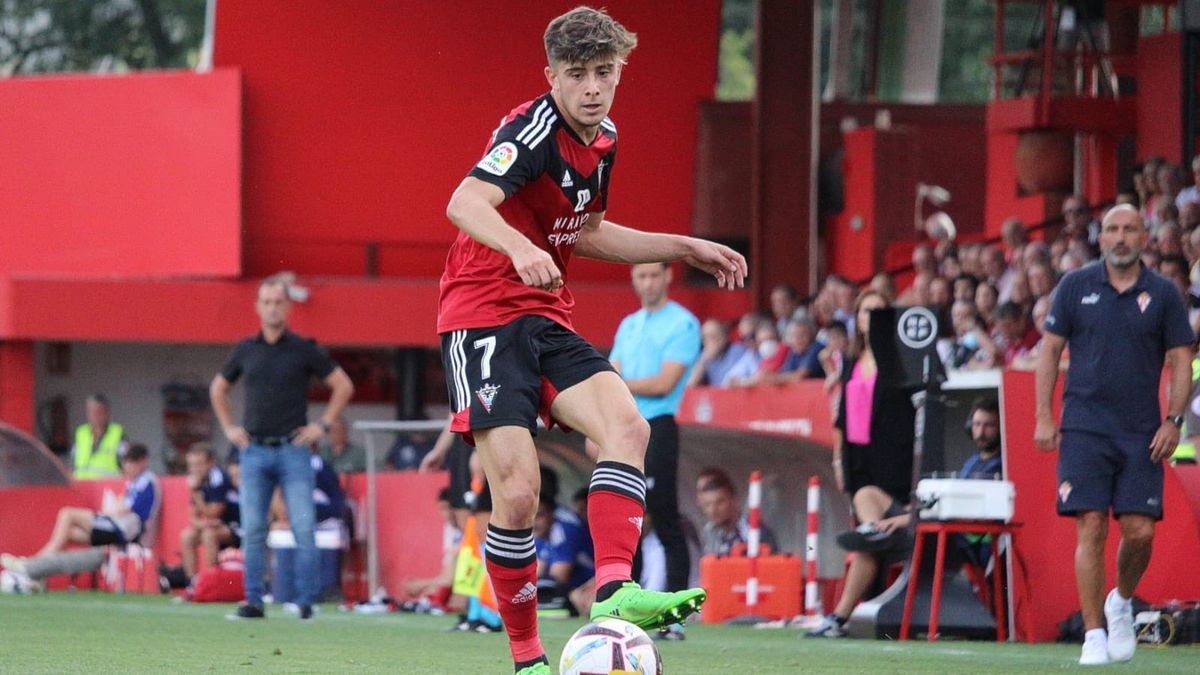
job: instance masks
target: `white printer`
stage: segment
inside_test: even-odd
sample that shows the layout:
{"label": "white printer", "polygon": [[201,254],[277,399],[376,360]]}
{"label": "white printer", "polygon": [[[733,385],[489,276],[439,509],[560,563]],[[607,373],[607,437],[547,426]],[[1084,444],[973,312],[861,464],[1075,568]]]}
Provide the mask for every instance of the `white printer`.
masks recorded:
{"label": "white printer", "polygon": [[1015,488],[1011,481],[950,478],[930,478],[919,480],[917,488],[917,495],[920,518],[924,520],[983,520],[1010,521],[1014,512]]}

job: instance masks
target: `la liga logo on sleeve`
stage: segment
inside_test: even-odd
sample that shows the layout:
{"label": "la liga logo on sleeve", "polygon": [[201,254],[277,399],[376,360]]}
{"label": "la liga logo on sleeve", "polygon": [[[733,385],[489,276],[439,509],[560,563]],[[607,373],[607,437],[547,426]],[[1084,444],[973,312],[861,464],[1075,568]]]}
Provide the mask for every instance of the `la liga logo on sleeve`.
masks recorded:
{"label": "la liga logo on sleeve", "polygon": [[494,175],[501,176],[505,175],[518,156],[518,150],[513,142],[505,142],[495,146],[476,166],[481,169]]}

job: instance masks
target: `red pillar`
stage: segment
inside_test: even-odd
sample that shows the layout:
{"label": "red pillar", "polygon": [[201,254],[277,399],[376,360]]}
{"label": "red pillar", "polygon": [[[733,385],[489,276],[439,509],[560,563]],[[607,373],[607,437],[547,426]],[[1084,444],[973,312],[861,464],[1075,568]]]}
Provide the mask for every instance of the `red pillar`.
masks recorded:
{"label": "red pillar", "polygon": [[34,435],[34,412],[35,408],[34,393],[35,388],[33,343],[29,341],[0,341],[0,421]]}
{"label": "red pillar", "polygon": [[817,257],[815,176],[818,108],[815,87],[815,3],[775,0],[756,1],[756,57],[757,93],[753,113],[753,178],[751,216],[751,276],[753,294],[759,307],[767,306],[770,288],[784,281],[795,286],[803,296],[817,289]]}

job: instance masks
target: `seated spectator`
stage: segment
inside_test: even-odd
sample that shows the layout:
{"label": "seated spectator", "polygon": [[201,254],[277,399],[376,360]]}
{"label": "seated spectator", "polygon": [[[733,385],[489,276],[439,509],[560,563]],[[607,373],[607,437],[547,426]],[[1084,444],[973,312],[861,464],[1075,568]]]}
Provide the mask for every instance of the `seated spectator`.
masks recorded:
{"label": "seated spectator", "polygon": [[818,353],[818,360],[822,370],[825,374],[825,388],[827,392],[832,392],[840,383],[841,372],[849,345],[849,336],[846,326],[840,322],[833,322],[827,325],[823,331],[823,340],[825,347]]}
{"label": "seated spectator", "polygon": [[964,274],[955,278],[952,287],[952,291],[953,301],[965,301],[974,304],[979,281],[974,275]]}
{"label": "seated spectator", "polygon": [[723,387],[734,386],[735,382],[750,378],[758,370],[760,359],[756,340],[757,328],[762,322],[771,322],[765,315],[759,312],[748,312],[739,319],[737,340],[745,347],[741,358],[736,361],[725,374],[725,379],[717,384]]}
{"label": "seated spectator", "polygon": [[410,578],[405,581],[403,587],[406,595],[417,600],[414,604],[401,607],[418,611],[424,607],[445,609],[459,609],[464,603],[455,603],[451,597],[451,589],[454,579],[456,564],[463,536],[463,531],[450,505],[450,488],[443,488],[438,495],[438,510],[443,522],[442,565],[438,575],[428,578]]}
{"label": "seated spectator", "polygon": [[432,451],[436,443],[438,437],[425,433],[417,433],[408,434],[402,433],[397,435],[397,438],[385,457],[386,466],[394,470],[416,470],[420,467],[424,457]]}
{"label": "seated spectator", "polygon": [[120,461],[121,472],[126,481],[124,493],[118,504],[109,510],[99,512],[79,507],[64,507],[59,510],[54,528],[48,540],[32,557],[19,557],[6,553],[0,555],[0,566],[14,573],[40,579],[45,568],[57,564],[56,556],[63,553],[71,543],[94,547],[111,546],[123,547],[128,544],[152,545],[161,501],[161,490],[157,476],[149,470],[149,455],[145,444],[131,444]]}
{"label": "seated spectator", "polygon": [[[838,536],[839,545],[853,554],[840,597],[833,613],[826,616],[819,625],[809,631],[807,637],[840,638],[845,636],[844,625],[879,573],[892,565],[908,559],[912,544],[911,534],[908,529],[912,522],[911,508],[880,488],[867,485],[854,492],[853,504],[859,527]],[[965,461],[960,474],[964,478],[994,478],[1001,473],[999,412],[995,399],[980,399],[975,402],[969,415],[971,436],[977,452]],[[968,541],[967,546],[987,545],[985,540]]]}
{"label": "seated spectator", "polygon": [[[702,471],[702,476],[698,482],[697,497],[698,504],[706,520],[702,533],[702,555],[728,556],[735,545],[748,542],[749,525],[748,517],[743,514],[731,478],[723,470],[710,467]],[[777,541],[772,531],[764,524],[761,528],[760,541],[774,551],[778,551]]]}
{"label": "seated spectator", "polygon": [[951,319],[955,336],[942,356],[943,363],[947,369],[968,369],[991,368],[997,364],[999,351],[982,324],[974,305],[970,301],[955,301],[951,311]]}
{"label": "seated spectator", "polygon": [[201,442],[192,445],[185,456],[189,494],[190,524],[181,530],[182,563],[184,575],[190,580],[198,571],[196,547],[202,547],[205,564],[209,567],[216,566],[220,549],[230,546],[236,546],[239,542],[234,530],[236,526],[238,498],[237,488],[232,482],[226,472],[216,465],[214,452],[210,444]]}
{"label": "seated spectator", "polygon": [[[345,494],[341,486],[338,475],[330,465],[326,464],[319,454],[314,453],[311,460],[314,477],[313,497],[316,528],[320,528],[322,524],[326,524],[344,518],[345,508]],[[270,530],[290,530],[286,506],[282,496],[281,489],[276,487],[270,509]]]}
{"label": "seated spectator", "polygon": [[325,462],[331,465],[338,474],[365,472],[367,468],[366,450],[360,446],[350,443],[347,425],[343,417],[339,416],[330,421],[326,442],[321,453]]}
{"label": "seated spectator", "polygon": [[1187,260],[1180,255],[1164,255],[1159,266],[1159,273],[1173,283],[1179,291],[1186,303],[1188,299],[1188,292],[1190,285],[1190,273]]}
{"label": "seated spectator", "polygon": [[935,310],[936,314],[948,309],[952,301],[952,292],[950,282],[945,278],[941,277],[937,277],[931,280],[929,288],[929,307]]}
{"label": "seated spectator", "polygon": [[1037,263],[1027,268],[1026,273],[1029,290],[1035,300],[1042,297],[1049,296],[1053,291],[1057,283],[1057,278],[1049,264]]}
{"label": "seated spectator", "polygon": [[793,313],[799,306],[797,289],[788,284],[779,284],[772,289],[770,296],[770,303],[772,315],[778,332],[783,334],[787,322]]}
{"label": "seated spectator", "polygon": [[[893,277],[886,272],[879,272],[873,276],[868,287],[890,302],[894,302],[897,296],[897,291]],[[849,333],[853,334],[855,326],[851,325]]]}
{"label": "seated spectator", "polygon": [[594,578],[593,546],[588,532],[573,510],[558,505],[556,499],[558,488],[557,474],[543,465],[542,470],[542,487],[533,527],[538,563],[538,610],[565,609],[572,615],[578,615],[578,611],[567,601],[570,593]]}
{"label": "seated spectator", "polygon": [[979,283],[975,297],[975,304],[979,317],[989,329],[994,325],[995,317],[995,311],[998,304],[998,292],[995,286],[989,283]]}
{"label": "seated spectator", "polygon": [[810,319],[805,318],[795,319],[788,322],[785,338],[787,353],[777,373],[764,373],[759,380],[760,383],[783,384],[797,382],[811,378],[823,378],[825,374],[819,360],[819,355],[825,345],[816,340],[816,328]]}
{"label": "seated spectator", "polygon": [[1007,367],[1011,365],[1016,358],[1027,354],[1036,346],[1041,337],[1037,330],[1030,322],[1024,309],[1016,303],[1010,301],[1000,306],[997,310],[997,332],[1000,338],[996,341],[1003,349],[1003,365]]}
{"label": "seated spectator", "polygon": [[710,318],[704,322],[701,329],[702,343],[702,351],[700,357],[689,378],[689,386],[720,386],[734,366],[746,353],[746,346],[740,342],[731,342],[728,327],[720,320]]}
{"label": "seated spectator", "polygon": [[1200,203],[1200,153],[1192,158],[1191,163],[1192,173],[1194,184],[1180,190],[1175,199],[1176,206],[1180,212],[1182,214],[1189,205]]}
{"label": "seated spectator", "polygon": [[752,386],[758,382],[763,375],[778,371],[787,355],[786,347],[782,346],[774,322],[765,319],[756,326],[754,333],[754,347],[757,359],[757,369],[752,373],[745,376],[740,375],[741,362],[734,367],[729,374],[727,382],[728,386]]}
{"label": "seated spectator", "polygon": [[1015,358],[1009,367],[1021,370],[1035,370],[1039,351],[1045,334],[1045,323],[1050,310],[1052,296],[1047,295],[1038,299],[1034,306],[1033,313],[1033,324],[1039,335],[1039,340],[1028,352]]}
{"label": "seated spectator", "polygon": [[955,279],[962,275],[962,268],[961,263],[957,255],[948,255],[942,261],[940,267],[940,277],[947,279]]}

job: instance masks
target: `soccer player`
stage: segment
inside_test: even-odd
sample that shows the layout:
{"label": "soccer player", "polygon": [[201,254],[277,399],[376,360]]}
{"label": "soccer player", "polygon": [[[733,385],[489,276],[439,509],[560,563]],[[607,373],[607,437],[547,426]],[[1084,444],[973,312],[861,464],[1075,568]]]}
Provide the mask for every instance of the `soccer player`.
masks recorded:
{"label": "soccer player", "polygon": [[[1175,453],[1190,389],[1193,333],[1178,289],[1140,262],[1150,236],[1143,219],[1134,207],[1122,204],[1111,208],[1101,221],[1100,242],[1103,259],[1067,274],[1059,285],[1045,323],[1044,342],[1039,352],[1036,375],[1036,446],[1049,452],[1058,447],[1058,514],[1076,519],[1075,576],[1086,631],[1079,664],[1094,665],[1133,659],[1136,645],[1131,601],[1138,582],[1149,564],[1155,524],[1163,515],[1163,461]],[[1104,596],[1106,544],[1109,512],[1118,522],[1122,538],[1117,556],[1117,586]],[[1056,423],[1051,407],[1061,353],[1069,346],[1071,359],[1064,391],[1061,424]],[[1159,387],[1165,360],[1171,369],[1167,416],[1160,413]]]}
{"label": "soccer player", "polygon": [[484,156],[454,192],[446,213],[460,231],[450,251],[441,284],[438,324],[453,413],[452,430],[475,442],[495,501],[486,536],[486,566],[495,589],[517,673],[525,675],[551,672],[536,630],[536,555],[532,527],[539,496],[538,456],[532,440],[537,418],[581,431],[599,447],[599,461],[591,479],[587,518],[595,535],[596,595],[590,618],[615,616],[649,629],[678,622],[697,609],[706,596],[702,588],[663,594],[643,590],[631,581],[632,559],[639,540],[646,493],[643,464],[649,431],[627,387],[606,359],[572,330],[573,296],[564,281],[571,254],[620,263],[684,261],[715,276],[722,288],[742,287],[747,272],[744,258],[727,247],[691,237],[644,233],[604,220],[617,140],[617,126],[608,116],[626,57],[636,45],[636,36],[603,12],[582,6],[552,20],[544,33],[549,92],[512,110],[495,131]]}

